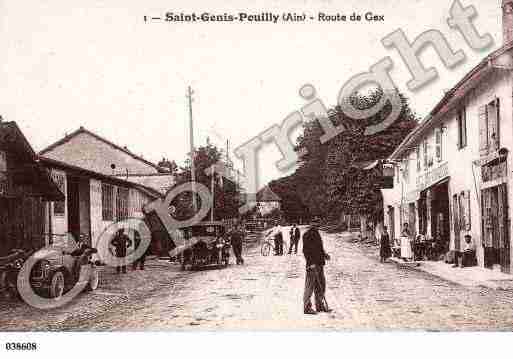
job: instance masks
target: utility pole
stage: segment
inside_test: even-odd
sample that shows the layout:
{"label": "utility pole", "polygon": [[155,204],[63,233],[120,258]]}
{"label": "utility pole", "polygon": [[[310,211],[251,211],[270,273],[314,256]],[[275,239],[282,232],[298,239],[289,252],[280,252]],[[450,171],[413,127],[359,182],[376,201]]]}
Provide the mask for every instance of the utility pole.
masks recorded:
{"label": "utility pole", "polygon": [[190,85],[188,89],[186,96],[188,100],[189,112],[189,136],[190,142],[191,164],[191,180],[192,200],[194,212],[195,214],[199,208],[197,208],[196,193],[195,189],[196,189],[195,183],[196,179],[195,172],[195,164],[194,159],[195,155],[194,140],[194,135],[193,130],[194,132],[193,118],[192,105],[193,99],[192,95],[194,93]]}

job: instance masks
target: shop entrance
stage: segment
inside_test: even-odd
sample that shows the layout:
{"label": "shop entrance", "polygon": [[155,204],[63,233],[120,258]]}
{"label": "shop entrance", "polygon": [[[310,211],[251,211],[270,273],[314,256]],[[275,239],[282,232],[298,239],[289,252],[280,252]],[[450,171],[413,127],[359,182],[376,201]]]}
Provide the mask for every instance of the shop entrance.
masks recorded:
{"label": "shop entrance", "polygon": [[431,214],[430,218],[431,230],[431,234],[437,245],[438,249],[438,253],[443,254],[447,253],[449,251],[450,235],[449,210],[449,205],[448,182],[444,182],[431,188]]}
{"label": "shop entrance", "polygon": [[510,273],[510,253],[509,224],[509,211],[507,203],[507,184],[501,184],[501,185],[489,188],[482,191],[482,224],[484,251],[484,267],[492,269],[495,265],[500,266],[501,272]]}

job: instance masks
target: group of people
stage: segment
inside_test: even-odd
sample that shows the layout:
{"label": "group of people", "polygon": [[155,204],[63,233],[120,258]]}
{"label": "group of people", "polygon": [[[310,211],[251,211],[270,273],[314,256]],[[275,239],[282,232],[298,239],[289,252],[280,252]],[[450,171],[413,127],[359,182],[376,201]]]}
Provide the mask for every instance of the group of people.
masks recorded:
{"label": "group of people", "polygon": [[[134,244],[134,251],[140,248],[141,242],[141,238],[139,232],[135,231],[134,234],[134,241],[132,241],[123,228],[118,230],[110,243],[114,247],[115,256],[118,258],[123,258],[127,257],[127,250]],[[144,270],[145,263],[146,257],[149,251],[149,246],[132,264],[132,269],[135,270],[139,267],[140,270]],[[116,271],[119,275],[121,273],[126,274],[127,272],[125,263],[120,265],[116,266]]]}
{"label": "group of people", "polygon": [[[274,243],[274,255],[279,256],[284,255],[284,245],[283,228],[279,222],[271,231],[269,235],[271,235],[273,239]],[[298,248],[298,244],[301,237],[300,229],[298,228],[296,224],[293,224],[289,231],[290,244],[288,254],[292,254],[293,249],[296,255],[297,254]]]}
{"label": "group of people", "polygon": [[[413,259],[422,259],[425,257],[432,259],[436,258],[437,246],[436,241],[427,241],[424,235],[419,234],[414,242],[412,240],[408,223],[404,222],[400,240],[400,251],[396,254],[405,261]],[[464,245],[462,250],[455,252],[454,264],[453,267],[466,267],[476,265],[476,251],[470,234],[466,234],[464,237]],[[391,245],[387,227],[385,225],[380,240],[380,262],[386,262],[386,260],[392,256],[393,248]]]}

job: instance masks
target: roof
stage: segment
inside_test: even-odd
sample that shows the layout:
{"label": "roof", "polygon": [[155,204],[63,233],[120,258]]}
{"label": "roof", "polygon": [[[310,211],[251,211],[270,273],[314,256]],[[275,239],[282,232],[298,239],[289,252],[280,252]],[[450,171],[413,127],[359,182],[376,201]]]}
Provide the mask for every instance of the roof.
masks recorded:
{"label": "roof", "polygon": [[38,196],[50,201],[61,200],[65,198],[55,182],[51,178],[50,174],[46,168],[38,161],[37,155],[24,135],[15,122],[0,122],[0,148],[15,152],[17,155],[17,168],[13,172],[13,177],[16,182],[31,185],[35,191],[29,195],[34,196]]}
{"label": "roof", "polygon": [[56,148],[68,142],[73,138],[81,134],[87,134],[108,145],[130,156],[135,159],[140,161],[154,168],[160,172],[169,172],[168,170],[153,163],[133,153],[126,148],[119,146],[99,135],[88,130],[81,126],[80,128],[68,135],[48,146],[39,152],[40,155],[44,155]]}
{"label": "roof", "polygon": [[131,174],[127,176],[119,175],[115,176],[118,178],[125,179],[131,182],[136,183],[145,187],[150,188],[158,192],[163,195],[167,193],[171,187],[175,184],[175,176],[171,174],[150,174],[146,175],[142,174],[137,174],[133,175]]}
{"label": "roof", "polygon": [[[277,194],[273,192],[269,186],[266,186],[256,193],[256,200],[258,202],[281,202],[282,200]],[[252,197],[248,195],[250,199]],[[255,198],[253,194],[253,198]]]}
{"label": "roof", "polygon": [[451,90],[447,91],[442,98],[430,112],[428,116],[412,131],[406,137],[396,149],[390,157],[390,159],[398,159],[407,151],[412,148],[415,143],[423,136],[425,132],[440,121],[444,115],[451,111],[455,104],[461,102],[470,89],[475,88],[472,85],[476,84],[491,73],[494,68],[500,68],[509,70],[513,70],[512,63],[507,66],[492,63],[506,53],[513,49],[513,43],[508,43],[487,56],[476,66],[461,79]]}
{"label": "roof", "polygon": [[96,172],[80,167],[73,165],[57,160],[43,156],[39,156],[40,161],[49,167],[71,170],[89,177],[101,180],[107,180],[111,182],[129,187],[133,187],[138,189],[145,193],[151,197],[156,198],[161,198],[161,193],[150,187],[134,182],[122,179],[118,177],[106,175],[102,173]]}

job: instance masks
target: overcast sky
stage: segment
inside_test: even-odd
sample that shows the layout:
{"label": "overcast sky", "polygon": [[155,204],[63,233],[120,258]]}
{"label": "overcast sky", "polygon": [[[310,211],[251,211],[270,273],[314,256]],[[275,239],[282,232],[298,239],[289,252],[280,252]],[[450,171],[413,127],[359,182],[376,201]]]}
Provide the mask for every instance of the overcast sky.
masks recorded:
{"label": "overcast sky", "polygon": [[[397,85],[410,97],[414,109],[423,117],[440,98],[444,90],[450,88],[484,56],[502,43],[500,0],[461,0],[464,6],[475,5],[480,15],[474,21],[480,33],[491,33],[496,43],[486,52],[476,53],[468,47],[459,33],[449,28],[446,21],[453,0],[327,0],[249,1],[150,0],[142,1],[118,0],[81,2],[65,0],[23,2],[16,0],[0,0],[0,33],[2,45],[0,52],[0,113],[5,120],[16,121],[37,151],[82,126],[153,161],[165,156],[183,164],[188,148],[188,115],[185,97],[187,85],[195,89],[194,111],[196,144],[203,144],[207,136],[220,145],[228,138],[234,149],[305,104],[298,94],[300,85],[313,83],[325,104],[334,105],[341,86],[352,76],[366,70],[385,56],[391,56],[395,63],[392,75]],[[400,27],[411,40],[426,30],[438,29],[445,35],[455,50],[462,49],[467,57],[466,62],[452,70],[447,70],[432,49],[427,49],[422,57],[427,65],[437,66],[440,79],[414,94],[405,88],[410,75],[395,51],[383,48],[380,39]],[[304,12],[315,16],[319,11],[344,14],[372,12],[385,15],[385,22],[295,24],[291,23],[188,23],[144,22],[143,16],[163,16],[168,10],[176,13],[205,12],[219,13]],[[281,157],[275,146],[270,143],[260,154],[260,185],[283,175],[273,165]]]}

